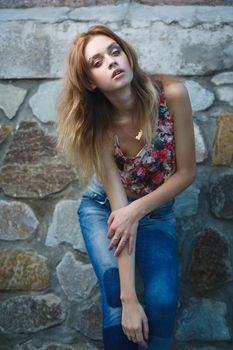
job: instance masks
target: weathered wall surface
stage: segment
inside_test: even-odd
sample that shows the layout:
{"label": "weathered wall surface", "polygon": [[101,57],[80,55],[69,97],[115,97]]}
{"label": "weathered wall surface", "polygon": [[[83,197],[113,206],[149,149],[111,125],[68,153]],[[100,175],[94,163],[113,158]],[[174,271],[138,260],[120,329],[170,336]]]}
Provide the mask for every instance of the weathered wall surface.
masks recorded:
{"label": "weathered wall surface", "polygon": [[[180,266],[180,299],[173,345],[173,350],[229,350],[233,348],[233,307],[232,303],[233,271],[233,237],[232,233],[233,213],[233,33],[233,7],[228,6],[232,1],[209,1],[206,7],[203,1],[191,1],[202,6],[187,6],[188,1],[174,1],[175,6],[157,6],[158,1],[123,2],[89,1],[54,1],[51,8],[48,1],[0,1],[1,7],[31,7],[22,9],[0,8],[0,224],[0,350],[68,349],[73,350],[102,349],[100,299],[98,285],[79,230],[76,212],[82,190],[76,169],[67,165],[55,151],[54,140],[55,101],[62,83],[67,49],[75,35],[98,23],[106,24],[131,43],[137,49],[142,67],[150,73],[164,72],[178,75],[184,82],[189,92],[194,114],[197,161],[197,178],[194,184],[177,198],[175,207],[178,224],[178,246]],[[46,7],[34,9],[36,3]]]}

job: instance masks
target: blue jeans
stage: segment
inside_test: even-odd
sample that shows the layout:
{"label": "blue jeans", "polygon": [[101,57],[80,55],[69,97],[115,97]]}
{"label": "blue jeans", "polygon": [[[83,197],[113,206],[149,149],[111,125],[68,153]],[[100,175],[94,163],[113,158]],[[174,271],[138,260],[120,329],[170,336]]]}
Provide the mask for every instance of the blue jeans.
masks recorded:
{"label": "blue jeans", "polygon": [[[169,350],[175,321],[178,297],[178,274],[176,232],[176,222],[173,211],[174,200],[171,200],[143,217],[139,222],[136,243],[135,259],[137,268],[142,277],[144,291],[143,298],[144,302],[143,306],[149,322],[149,329],[148,350]],[[82,197],[78,213],[82,233],[88,254],[99,283],[102,299],[102,321],[103,339],[105,350],[140,350],[145,349],[128,340],[124,333],[121,324],[122,307],[120,297],[120,285],[118,265],[118,258],[114,256],[114,249],[109,252],[108,247],[110,240],[107,236],[108,227],[107,220],[111,212],[110,205],[102,184],[93,178]],[[129,197],[129,201],[134,200]]]}

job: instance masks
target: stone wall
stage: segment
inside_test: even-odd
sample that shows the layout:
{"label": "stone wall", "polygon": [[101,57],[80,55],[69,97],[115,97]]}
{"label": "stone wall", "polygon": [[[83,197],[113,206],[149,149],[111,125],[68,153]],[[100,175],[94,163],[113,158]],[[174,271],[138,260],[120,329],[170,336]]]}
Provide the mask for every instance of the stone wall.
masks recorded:
{"label": "stone wall", "polygon": [[75,0],[17,0],[0,0],[0,8],[24,8],[39,7],[37,6],[44,7],[52,6],[55,7],[62,7],[60,6],[74,7],[93,6],[100,5],[117,5],[127,3],[139,3],[149,5],[194,5],[208,5],[215,6],[217,5],[228,6],[233,4],[233,0],[135,0]]}
{"label": "stone wall", "polygon": [[[67,165],[55,151],[54,140],[55,101],[62,82],[67,48],[76,34],[97,23],[105,23],[136,47],[142,67],[150,73],[164,72],[178,75],[184,82],[190,94],[194,117],[197,161],[197,177],[195,183],[177,198],[175,207],[178,225],[178,247],[180,266],[180,300],[172,350],[229,350],[233,348],[233,324],[232,283],[233,245],[232,227],[233,211],[233,170],[232,166],[233,142],[233,8],[228,6],[155,6],[156,1],[142,1],[138,3],[126,1],[116,5],[94,6],[98,2],[90,2],[91,6],[74,9],[70,7],[54,7],[23,9],[0,9],[0,16],[0,221],[0,350],[7,350],[72,350],[103,349],[101,330],[100,295],[95,275],[89,261],[79,229],[76,213],[82,189],[76,169]],[[73,1],[54,1],[55,5],[70,5]],[[15,7],[17,2],[1,1],[3,5]],[[229,2],[211,1],[212,4]],[[140,286],[140,276],[136,276]]]}

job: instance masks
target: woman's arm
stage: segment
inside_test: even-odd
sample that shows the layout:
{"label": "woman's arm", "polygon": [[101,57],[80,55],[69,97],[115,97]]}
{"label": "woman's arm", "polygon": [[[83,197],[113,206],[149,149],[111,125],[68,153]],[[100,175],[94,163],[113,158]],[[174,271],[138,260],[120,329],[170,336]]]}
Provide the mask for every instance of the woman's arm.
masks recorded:
{"label": "woman's arm", "polygon": [[[129,236],[129,240],[124,240],[124,235],[119,242],[121,253],[118,257],[118,264],[120,279],[120,296],[122,304],[122,325],[124,333],[129,337],[136,339],[136,342],[142,346],[147,347],[145,340],[147,340],[149,331],[148,326],[148,320],[142,307],[138,301],[135,286],[135,245],[137,232],[138,220],[135,215],[128,218],[127,227],[127,232]],[[112,211],[122,209],[122,216],[127,216],[126,213],[128,205],[128,200],[120,179],[114,158],[111,145],[108,143],[103,146],[103,155],[102,153],[104,167],[101,181],[104,187],[109,200]],[[117,237],[121,237],[121,229],[117,227],[113,233],[114,234],[113,239]],[[132,255],[128,254],[130,244],[132,253]],[[111,226],[111,220],[107,223]]]}
{"label": "woman's arm", "polygon": [[[163,184],[149,194],[135,200],[127,206],[127,212],[129,216],[133,216],[138,220],[156,208],[173,198],[191,184],[195,177],[195,169],[196,165],[195,158],[195,147],[191,105],[187,91],[185,87],[182,83],[172,83],[164,89],[170,112],[173,116],[174,120],[174,130],[176,153],[176,172]],[[113,212],[110,217],[111,222],[115,224],[114,228],[121,228],[122,236],[126,230],[127,232],[127,219],[122,214],[122,210],[120,209]],[[121,250],[118,246],[117,250],[118,254],[121,254]]]}
{"label": "woman's arm", "polygon": [[[121,183],[120,178],[118,174],[116,165],[112,155],[107,151],[110,147],[106,147],[103,153],[104,161],[104,174],[107,175],[100,179],[104,187],[110,203],[111,209],[113,211],[123,208],[123,214],[124,216],[124,211],[128,204],[128,200],[124,189]],[[121,291],[121,299],[127,299],[136,300],[137,298],[135,288],[135,257],[133,253],[130,257],[127,253],[127,250],[129,242],[125,242],[124,239],[118,242],[118,244],[122,251],[121,255],[118,258],[118,263],[120,275]],[[136,240],[137,220],[131,223],[132,229],[132,236]],[[114,235],[113,239],[119,237],[120,233],[118,228],[114,231]]]}
{"label": "woman's arm", "polygon": [[165,93],[170,112],[173,116],[174,120],[174,130],[176,154],[176,172],[162,185],[148,195],[137,200],[132,204],[138,214],[137,217],[140,218],[155,208],[167,202],[185,189],[194,181],[196,172],[195,149],[194,131],[193,128],[192,111],[188,93],[184,85],[180,83],[174,83],[165,88]]}

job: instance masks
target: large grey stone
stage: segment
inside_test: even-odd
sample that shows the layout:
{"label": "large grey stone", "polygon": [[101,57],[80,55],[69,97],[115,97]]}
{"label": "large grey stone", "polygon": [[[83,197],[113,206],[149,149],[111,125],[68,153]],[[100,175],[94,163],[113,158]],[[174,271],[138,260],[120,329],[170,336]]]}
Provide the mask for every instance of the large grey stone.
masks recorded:
{"label": "large grey stone", "polygon": [[[233,45],[232,41],[233,29],[228,23],[226,18],[230,18],[233,10],[229,7],[221,7],[217,8],[205,7],[199,11],[198,7],[177,9],[172,6],[155,7],[139,5],[127,5],[129,10],[125,11],[125,3],[117,6],[97,7],[82,8],[70,12],[69,16],[73,16],[71,21],[67,15],[67,20],[54,24],[46,20],[47,16],[45,11],[40,15],[46,19],[40,21],[26,20],[6,21],[6,9],[4,13],[5,20],[0,21],[0,31],[2,35],[0,39],[0,46],[4,48],[3,52],[0,56],[1,63],[0,70],[0,78],[56,78],[63,77],[68,46],[76,35],[97,22],[109,25],[109,17],[114,19],[110,25],[118,34],[134,45],[140,56],[140,63],[149,73],[162,72],[174,74],[192,75],[196,74],[201,75],[210,73],[220,68],[227,70],[233,67],[232,57]],[[149,12],[152,19],[146,26],[143,20],[143,29],[139,26],[133,27],[134,19],[128,21],[128,17],[133,19],[135,10],[139,14],[140,10]],[[128,26],[121,26],[126,17],[128,22]],[[104,13],[108,8],[108,16]],[[175,22],[183,23],[183,27]],[[15,55],[15,52],[20,52],[20,55]],[[166,24],[166,17],[168,22],[173,24]],[[160,11],[158,16],[156,11]]]}
{"label": "large grey stone", "polygon": [[31,106],[33,113],[38,119],[44,123],[50,122],[54,122],[56,119],[56,102],[58,101],[59,91],[60,93],[62,87],[61,82],[62,81],[49,81],[51,82],[47,82],[40,85],[38,91],[33,95],[29,101],[29,105]]}
{"label": "large grey stone", "polygon": [[26,333],[30,333],[39,331],[61,323],[65,320],[65,312],[62,306],[61,299],[54,294],[50,293],[45,295],[17,296],[9,298],[1,302],[0,307],[0,330],[5,333],[9,334]]}
{"label": "large grey stone", "polygon": [[26,8],[22,9],[18,8],[17,10],[13,9],[1,9],[0,12],[1,21],[11,21],[9,22],[18,21],[34,21],[49,22],[53,23],[60,22],[64,21],[67,17],[68,13],[72,10],[68,7],[56,7],[58,8],[50,7],[40,7],[37,5],[38,7],[28,9]]}
{"label": "large grey stone", "polygon": [[[96,340],[102,340],[102,322],[101,301],[101,297],[99,293],[92,301],[88,303],[84,303],[76,310],[71,314],[70,323],[74,329],[79,331],[89,338]],[[118,309],[109,307],[109,314],[110,312],[109,319],[116,319],[116,315],[120,314]],[[120,322],[120,318],[118,321]]]}
{"label": "large grey stone", "polygon": [[206,348],[206,345],[203,349],[203,347],[198,347],[200,348],[194,347],[196,348],[192,347],[191,347],[186,350],[223,350],[223,348],[218,348],[210,346],[211,347],[207,346]]}
{"label": "large grey stone", "polygon": [[180,317],[178,319],[176,335],[176,340],[181,341],[226,341],[231,340],[230,330],[227,325],[226,322],[227,307],[225,303],[209,299],[203,299],[191,298],[190,303],[181,313]]}
{"label": "large grey stone", "polygon": [[[85,342],[80,342],[76,344],[69,344],[53,343],[49,343],[39,348],[38,350],[98,350],[97,348],[93,346],[89,343],[88,342],[84,343]],[[19,350],[21,350],[20,348]],[[23,348],[22,350],[24,350]]]}
{"label": "large grey stone", "polygon": [[195,113],[195,112],[207,109],[209,107],[213,104],[215,98],[213,93],[210,91],[204,88],[198,83],[194,81],[190,80],[184,82],[185,85],[188,91],[190,98],[193,112]]}
{"label": "large grey stone", "polygon": [[[0,37],[0,45],[3,49],[0,53],[1,66],[0,67],[0,78],[37,78],[62,78],[64,75],[66,55],[68,47],[75,35],[87,28],[87,25],[81,23],[64,22],[55,24],[33,21],[13,21],[11,22],[0,22],[0,32],[3,34]],[[20,52],[20,55],[16,55],[15,52]]]}
{"label": "large grey stone", "polygon": [[233,175],[231,174],[226,174],[217,180],[210,188],[210,207],[212,212],[217,218],[228,219],[232,219],[233,217]]}
{"label": "large grey stone", "polygon": [[18,344],[15,349],[16,350],[37,350],[37,349],[33,344],[31,340],[27,341],[26,343]]}
{"label": "large grey stone", "polygon": [[73,167],[66,164],[64,160],[57,153],[55,147],[55,142],[54,137],[45,133],[36,122],[21,122],[15,134],[12,142],[8,150],[0,169],[0,186],[6,195],[21,198],[44,198],[50,194],[58,192],[62,190],[70,183],[78,179],[77,170]]}
{"label": "large grey stone", "polygon": [[214,76],[211,80],[211,82],[212,82],[216,85],[233,84],[233,72],[222,72],[224,73],[220,73]]}
{"label": "large grey stone", "polygon": [[191,185],[183,192],[176,197],[175,201],[174,210],[176,217],[180,217],[178,218],[194,215],[197,213],[198,207],[198,201],[200,190],[195,186],[197,185]]}
{"label": "large grey stone", "polygon": [[233,106],[233,85],[231,86],[221,86],[216,88],[217,95],[220,101],[226,102]]}
{"label": "large grey stone", "polygon": [[97,285],[97,280],[93,268],[91,264],[85,264],[79,261],[76,261],[72,253],[68,251],[64,256],[62,260],[58,265],[56,269],[58,279],[65,293],[70,301],[75,301],[79,302],[89,297],[93,289]]}
{"label": "large grey stone", "polygon": [[29,206],[24,203],[20,202],[14,202],[16,201],[7,202],[0,199],[0,215],[1,219],[0,224],[0,239],[10,241],[21,239],[19,240],[25,239],[31,236],[38,227],[39,223],[32,210]]}
{"label": "large grey stone", "polygon": [[[175,20],[180,26],[187,27],[193,27],[203,23],[213,23],[217,24],[222,22],[226,23],[232,21],[232,8],[228,6],[218,6],[217,9],[212,6],[157,6],[153,7],[136,3],[120,4],[117,6],[111,5],[111,2],[107,2],[105,6],[91,7],[82,7],[77,9],[73,9],[68,7],[55,7],[27,8],[14,10],[12,9],[1,9],[1,21],[12,21],[29,20],[45,22],[57,22],[64,21],[64,19],[70,19],[80,21],[97,21],[100,23],[106,23],[118,20],[122,21],[127,15],[127,19],[131,21],[135,19],[140,22],[143,18],[147,18],[147,21],[161,21],[167,24],[172,24]],[[78,2],[73,0],[76,6],[82,6],[82,1]],[[93,6],[93,1],[85,1],[86,6],[89,2]],[[114,11],[118,15],[111,15]],[[72,0],[68,2],[72,4]],[[95,10],[99,8],[99,12]]]}
{"label": "large grey stone", "polygon": [[[11,119],[15,116],[27,93],[27,90],[20,88],[14,86],[10,84],[0,84],[0,107],[8,118]],[[1,57],[1,52],[0,55]]]}
{"label": "large grey stone", "polygon": [[208,153],[206,148],[204,139],[203,135],[199,126],[194,122],[194,128],[195,142],[196,158],[196,162],[199,163],[203,162],[208,156]]}
{"label": "large grey stone", "polygon": [[96,11],[95,8],[87,8],[85,7],[71,11],[67,16],[73,20],[92,21],[97,21],[101,23],[114,22],[118,20],[122,22],[126,17],[128,21],[132,22],[136,21],[140,24],[146,17],[147,23],[160,21],[166,24],[171,24],[174,22],[179,23],[179,25],[185,28],[193,27],[203,23],[215,23],[217,24],[222,22],[226,23],[232,21],[233,10],[229,7],[218,6],[218,11],[214,8],[210,6],[149,6],[136,3],[129,3],[116,6],[98,6],[99,11]]}
{"label": "large grey stone", "polygon": [[21,344],[18,344],[15,349],[16,350],[98,350],[97,348],[88,342],[80,342],[73,344],[67,344],[55,342],[48,342],[41,347],[35,347],[32,342],[32,340],[30,340],[25,343]]}
{"label": "large grey stone", "polygon": [[46,260],[44,256],[39,255],[35,252],[27,252],[19,250],[0,250],[0,290],[6,291],[7,290],[22,290],[35,291],[42,290],[48,288],[49,284],[49,273],[46,264]]}
{"label": "large grey stone", "polygon": [[189,280],[193,290],[198,293],[202,293],[207,290],[219,287],[222,284],[231,281],[233,278],[232,269],[229,254],[229,248],[228,244],[222,236],[215,230],[211,228],[209,228],[195,236],[193,244],[192,256],[189,269]]}
{"label": "large grey stone", "polygon": [[[178,26],[168,26],[160,22],[156,22],[143,30],[140,28],[123,27],[118,33],[131,43],[136,49],[139,55],[139,61],[142,67],[150,73],[158,72],[165,72],[169,74],[188,75],[199,75],[208,74],[214,70],[218,69],[219,65],[231,67],[233,63],[229,58],[233,49],[233,43],[223,44],[224,49],[219,51],[218,47],[223,38],[225,29],[219,29],[210,33],[208,28],[195,27],[191,29],[182,29]],[[225,50],[225,57],[221,56]],[[206,60],[201,59],[204,55]],[[208,44],[208,51],[205,49]],[[215,59],[212,58],[215,53]],[[174,36],[177,39],[174,41]]]}
{"label": "large grey stone", "polygon": [[130,10],[131,7],[127,4],[123,4],[116,6],[112,5],[106,6],[107,5],[102,6],[98,6],[98,12],[97,10],[93,11],[95,9],[91,8],[88,8],[84,7],[77,9],[75,9],[68,14],[68,18],[75,21],[83,21],[85,22],[90,21],[102,23],[110,22],[116,22],[121,21],[125,18],[128,17]]}
{"label": "large grey stone", "polygon": [[62,200],[56,205],[53,216],[52,222],[49,228],[45,244],[48,246],[57,246],[59,243],[64,242],[70,243],[74,248],[82,252],[86,253],[86,250],[83,238],[81,233],[79,224],[78,220],[77,211],[80,202],[77,200]]}

